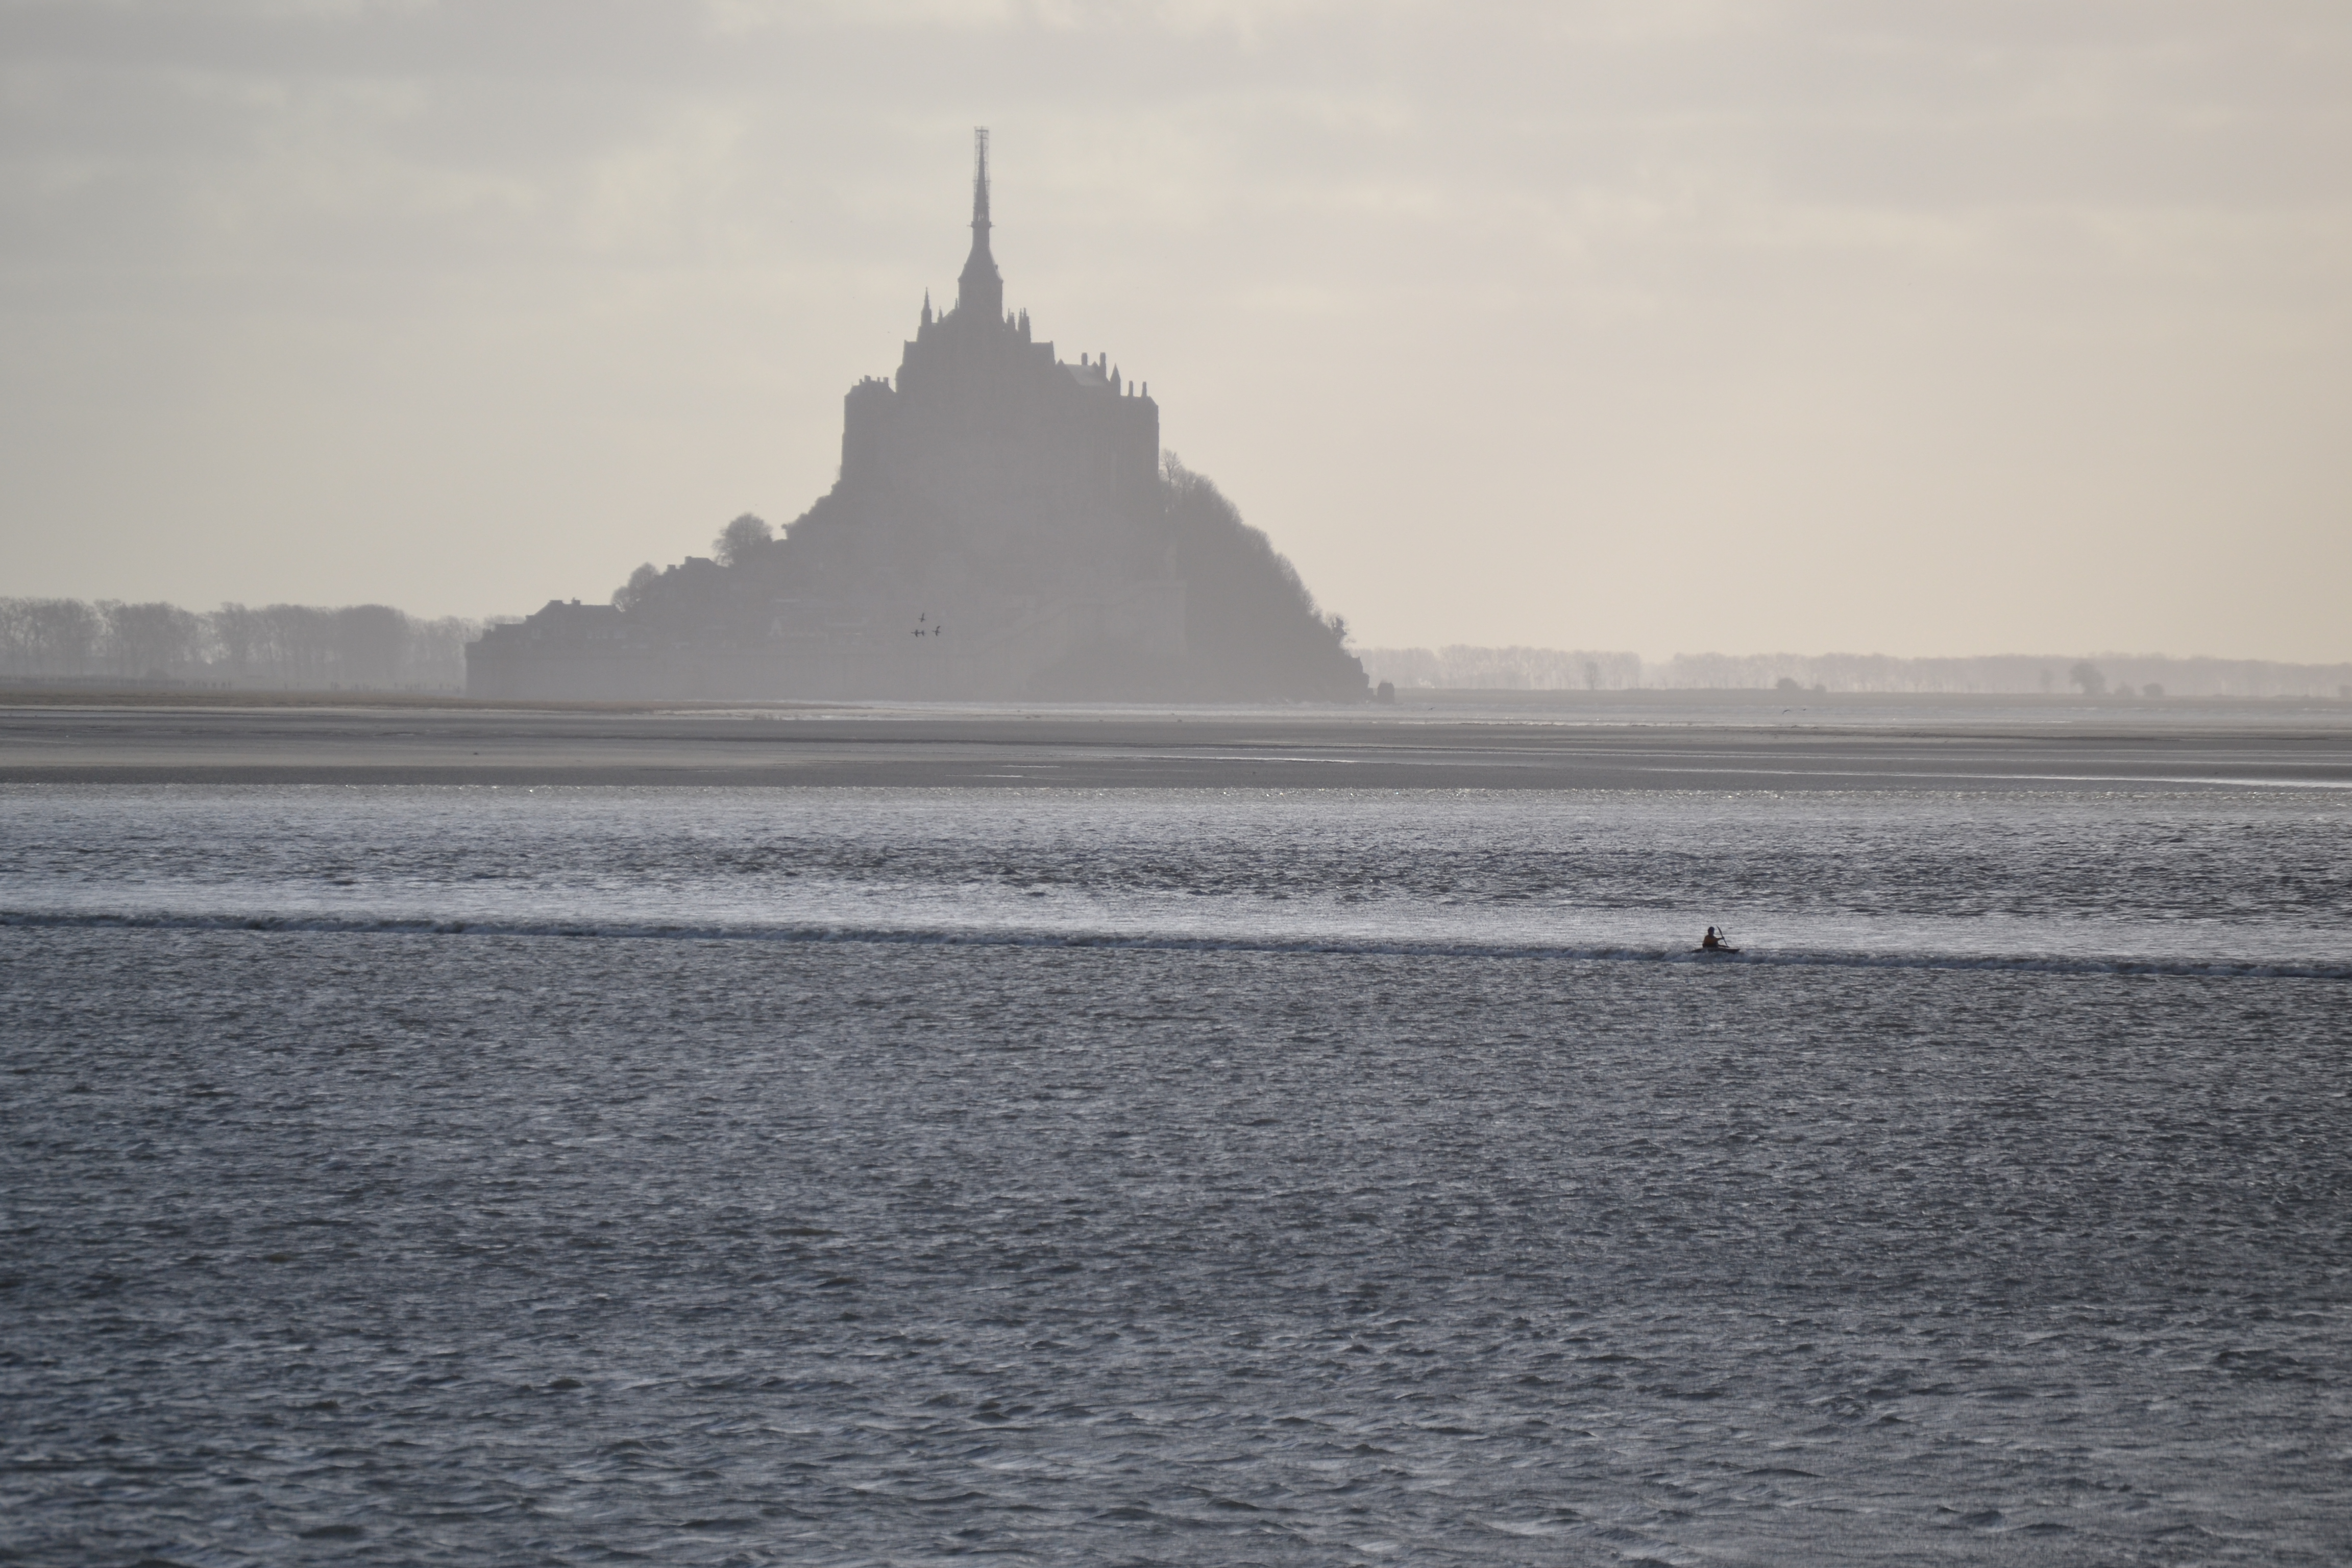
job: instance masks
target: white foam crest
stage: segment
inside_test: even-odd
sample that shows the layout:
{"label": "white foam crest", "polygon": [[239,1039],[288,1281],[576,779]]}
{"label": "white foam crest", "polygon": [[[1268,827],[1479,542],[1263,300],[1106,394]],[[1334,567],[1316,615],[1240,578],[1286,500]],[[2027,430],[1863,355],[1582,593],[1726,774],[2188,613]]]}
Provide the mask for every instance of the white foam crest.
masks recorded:
{"label": "white foam crest", "polygon": [[1726,952],[1634,944],[1534,943],[1521,941],[1423,940],[1324,935],[1216,935],[1060,928],[955,928],[905,925],[654,923],[583,920],[484,920],[279,914],[0,910],[0,928],[544,939],[856,944],[917,947],[1060,948],[1115,951],[1544,960],[1673,964],[1702,968],[1815,968],[1979,971],[2166,977],[2241,977],[2352,981],[2352,965],[2221,959],[2208,962],[1970,952],[1876,952],[1797,948]]}

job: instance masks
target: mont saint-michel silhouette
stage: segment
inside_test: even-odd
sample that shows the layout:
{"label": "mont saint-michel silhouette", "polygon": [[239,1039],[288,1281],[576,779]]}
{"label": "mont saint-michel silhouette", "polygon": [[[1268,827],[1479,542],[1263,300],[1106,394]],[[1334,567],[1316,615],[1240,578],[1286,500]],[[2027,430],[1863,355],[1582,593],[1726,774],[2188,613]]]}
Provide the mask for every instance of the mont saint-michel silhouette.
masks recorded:
{"label": "mont saint-michel silhouette", "polygon": [[779,538],[752,516],[728,525],[715,559],[693,557],[666,570],[642,566],[608,605],[552,602],[525,621],[494,627],[467,649],[469,694],[509,698],[821,698],[1359,700],[1367,695],[1364,671],[1344,649],[1340,622],[1321,616],[1296,572],[1205,479],[1160,456],[1158,404],[1101,355],[1067,363],[1033,335],[1027,310],[1009,313],[992,246],[987,132],[979,132],[970,248],[953,309],[935,316],[929,298],[894,381],[869,377],[847,392],[839,480]]}

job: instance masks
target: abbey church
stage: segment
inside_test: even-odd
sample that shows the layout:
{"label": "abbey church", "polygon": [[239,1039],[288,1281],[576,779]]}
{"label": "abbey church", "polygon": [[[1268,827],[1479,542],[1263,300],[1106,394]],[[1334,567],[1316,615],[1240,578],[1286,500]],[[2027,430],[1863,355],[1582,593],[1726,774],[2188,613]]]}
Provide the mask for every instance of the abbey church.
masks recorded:
{"label": "abbey church", "polygon": [[715,557],[638,571],[608,605],[552,602],[525,621],[495,626],[467,649],[469,695],[499,698],[1358,700],[1366,695],[1365,675],[1290,567],[1206,479],[1160,458],[1158,405],[1103,357],[1083,353],[1073,364],[1033,334],[1027,311],[1009,312],[992,243],[987,133],[980,132],[970,245],[953,308],[937,315],[928,299],[894,379],[866,378],[846,394],[839,480],[778,538],[756,517],[729,524]]}

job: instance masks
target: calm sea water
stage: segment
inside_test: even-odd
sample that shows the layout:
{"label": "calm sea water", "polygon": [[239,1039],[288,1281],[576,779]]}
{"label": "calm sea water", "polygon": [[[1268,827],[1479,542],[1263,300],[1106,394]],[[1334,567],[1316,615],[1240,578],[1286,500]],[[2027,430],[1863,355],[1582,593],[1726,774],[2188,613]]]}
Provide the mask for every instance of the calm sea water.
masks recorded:
{"label": "calm sea water", "polygon": [[[1417,795],[0,787],[0,1554],[29,1563],[2337,1563],[2352,1552],[2352,802],[2316,792],[1987,795]],[[1730,928],[1736,961],[1687,951],[1708,922]]]}

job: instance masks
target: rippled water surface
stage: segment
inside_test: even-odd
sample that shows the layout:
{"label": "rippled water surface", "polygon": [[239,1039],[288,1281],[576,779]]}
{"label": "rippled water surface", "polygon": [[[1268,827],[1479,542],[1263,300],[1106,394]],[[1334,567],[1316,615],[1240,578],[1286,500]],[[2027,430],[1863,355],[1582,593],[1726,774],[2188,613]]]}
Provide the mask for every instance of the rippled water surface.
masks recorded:
{"label": "rippled water surface", "polygon": [[[2352,813],[2316,794],[1834,796],[123,788],[0,787],[0,1553],[28,1562],[1035,1563],[2337,1563],[2351,1554]],[[1732,926],[1738,961],[1687,952],[1708,921]]]}

